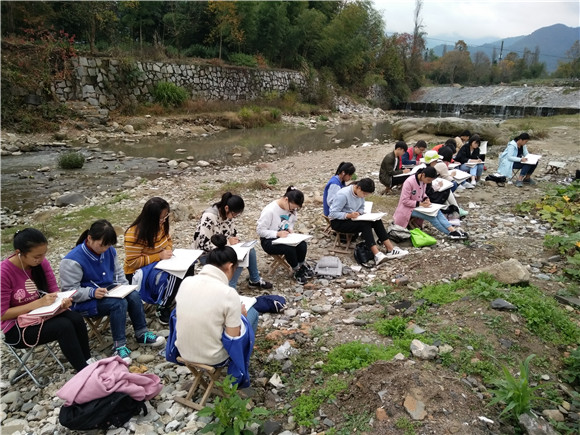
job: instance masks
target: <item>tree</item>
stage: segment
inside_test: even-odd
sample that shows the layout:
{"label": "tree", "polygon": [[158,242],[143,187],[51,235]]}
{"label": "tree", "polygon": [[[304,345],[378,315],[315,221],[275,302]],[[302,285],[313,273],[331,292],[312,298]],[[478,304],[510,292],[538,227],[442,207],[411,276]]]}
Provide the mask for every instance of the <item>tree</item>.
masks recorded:
{"label": "tree", "polygon": [[473,81],[478,84],[487,84],[490,82],[491,74],[491,60],[485,53],[481,51],[477,51],[474,56],[473,65]]}
{"label": "tree", "polygon": [[222,44],[224,40],[236,44],[239,52],[239,48],[245,38],[244,33],[240,26],[241,22],[241,19],[237,11],[237,7],[236,2],[226,1],[218,1],[214,0],[209,2],[209,11],[215,16],[216,25],[209,35],[210,39],[214,39],[219,36],[219,59],[222,59]]}
{"label": "tree", "polygon": [[408,72],[410,73],[409,77],[411,89],[416,89],[421,86],[422,68],[421,53],[424,51],[425,45],[424,33],[422,29],[424,28],[421,17],[421,11],[423,3],[423,0],[416,0],[414,14],[414,26],[412,43],[410,61],[410,66]]}
{"label": "tree", "polygon": [[132,42],[134,38],[134,32],[138,30],[138,39],[141,52],[143,51],[144,34],[150,36],[150,41],[153,42],[159,37],[159,34],[163,34],[162,27],[162,11],[164,6],[163,2],[155,1],[141,1],[132,0],[128,1],[123,1],[119,3],[119,9],[122,23],[128,26],[131,34]]}
{"label": "tree", "polygon": [[569,62],[561,62],[560,60],[557,70],[553,73],[554,77],[565,78],[580,78],[580,40],[577,40],[566,53]]}

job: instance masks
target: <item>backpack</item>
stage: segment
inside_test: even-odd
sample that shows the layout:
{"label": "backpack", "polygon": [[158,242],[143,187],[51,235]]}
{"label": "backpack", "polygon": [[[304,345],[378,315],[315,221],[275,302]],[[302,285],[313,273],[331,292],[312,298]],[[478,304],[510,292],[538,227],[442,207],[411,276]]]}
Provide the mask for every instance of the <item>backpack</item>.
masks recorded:
{"label": "backpack", "polygon": [[142,410],[145,416],[147,413],[147,409],[144,401],[139,401],[134,399],[126,393],[115,392],[110,395],[81,404],[74,404],[70,406],[63,406],[60,411],[59,416],[59,420],[60,424],[72,430],[86,431],[96,429],[107,429],[112,425],[119,428],[134,416],[140,414]]}
{"label": "backpack", "polygon": [[180,365],[184,365],[176,360],[180,355],[179,351],[175,344],[177,336],[176,327],[176,308],[174,308],[171,313],[169,320],[169,334],[167,338],[166,345],[165,355],[167,361],[175,363]]}
{"label": "backpack", "polygon": [[283,296],[277,295],[262,295],[256,297],[256,301],[252,308],[261,313],[265,313],[269,312],[276,313],[282,312],[286,307],[286,300]]}
{"label": "backpack", "polygon": [[396,243],[400,243],[407,240],[411,237],[409,230],[401,226],[393,224],[388,227],[387,231],[387,235],[388,239]]}
{"label": "backpack", "polygon": [[504,187],[506,182],[507,182],[507,177],[502,175],[498,173],[493,173],[495,174],[489,174],[485,179],[485,181],[491,181],[496,182],[496,184],[500,187]]}
{"label": "backpack", "polygon": [[363,241],[358,243],[355,247],[354,253],[354,257],[357,263],[365,267],[370,268],[374,265],[374,255],[371,250],[367,247],[366,243]]}

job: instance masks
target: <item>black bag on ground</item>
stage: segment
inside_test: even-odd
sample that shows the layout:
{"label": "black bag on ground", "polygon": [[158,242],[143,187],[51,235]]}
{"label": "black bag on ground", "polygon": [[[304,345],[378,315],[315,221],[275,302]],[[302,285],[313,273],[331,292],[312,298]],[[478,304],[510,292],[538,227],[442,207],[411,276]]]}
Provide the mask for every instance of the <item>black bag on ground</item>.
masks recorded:
{"label": "black bag on ground", "polygon": [[[395,224],[391,224],[387,229],[387,235],[388,239],[396,243],[400,243],[410,239],[411,236],[409,230],[401,226]],[[381,243],[378,240],[377,243]]]}
{"label": "black bag on ground", "polygon": [[493,173],[495,174],[490,174],[486,176],[485,181],[491,181],[496,182],[496,184],[500,187],[504,187],[506,182],[507,182],[507,177],[502,175],[498,173]]}
{"label": "black bag on ground", "polygon": [[357,244],[354,251],[354,257],[358,264],[362,265],[362,266],[370,268],[374,263],[374,255],[371,250],[367,247],[366,243],[363,241]]}
{"label": "black bag on ground", "polygon": [[74,404],[70,406],[63,406],[60,411],[59,416],[59,420],[60,424],[70,429],[84,431],[96,429],[107,429],[112,425],[119,428],[134,416],[140,414],[142,410],[145,416],[147,413],[147,409],[144,401],[139,401],[124,393],[115,392],[105,397],[93,400],[83,404]]}

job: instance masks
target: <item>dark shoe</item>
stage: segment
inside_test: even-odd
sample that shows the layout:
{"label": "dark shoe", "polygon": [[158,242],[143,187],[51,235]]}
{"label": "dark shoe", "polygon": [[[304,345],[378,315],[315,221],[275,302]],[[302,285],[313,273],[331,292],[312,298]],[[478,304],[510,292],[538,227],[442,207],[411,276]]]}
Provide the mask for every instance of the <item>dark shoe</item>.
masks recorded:
{"label": "dark shoe", "polygon": [[294,276],[295,280],[300,284],[303,285],[307,283],[307,277],[305,276],[305,272],[303,267],[300,267],[299,269],[295,271]]}
{"label": "dark shoe", "polygon": [[303,268],[304,268],[304,275],[309,279],[314,277],[315,276],[315,272],[310,265],[306,262],[300,267]]}
{"label": "dark shoe", "polygon": [[461,233],[457,231],[453,231],[448,234],[448,237],[453,240],[459,240],[463,239],[463,237]]}
{"label": "dark shoe", "polygon": [[172,309],[169,307],[162,307],[158,309],[157,314],[159,322],[163,325],[168,325],[169,323],[171,313]]}
{"label": "dark shoe", "polygon": [[251,287],[258,287],[262,289],[270,289],[273,287],[272,283],[269,282],[262,279],[261,279],[257,282],[253,282],[249,280],[248,281],[248,285]]}
{"label": "dark shoe", "polygon": [[523,182],[518,180],[519,181],[517,181],[513,184],[517,187],[523,187]]}
{"label": "dark shoe", "polygon": [[530,178],[524,178],[523,183],[525,183],[531,185],[536,185],[537,183],[536,181]]}

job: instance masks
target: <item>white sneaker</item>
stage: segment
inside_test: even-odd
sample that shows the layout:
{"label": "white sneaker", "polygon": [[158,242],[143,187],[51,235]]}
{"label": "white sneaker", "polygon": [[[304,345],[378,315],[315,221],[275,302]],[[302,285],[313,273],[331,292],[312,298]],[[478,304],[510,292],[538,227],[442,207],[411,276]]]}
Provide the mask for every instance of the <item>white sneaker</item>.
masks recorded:
{"label": "white sneaker", "polygon": [[462,185],[458,185],[457,190],[456,188],[455,192],[461,192],[465,191],[466,188]]}
{"label": "white sneaker", "polygon": [[388,252],[387,253],[386,255],[387,259],[391,259],[398,258],[408,255],[409,252],[406,250],[401,249],[397,247],[394,247],[392,251]]}
{"label": "white sneaker", "polygon": [[387,261],[388,259],[388,257],[383,253],[379,251],[375,256],[374,259],[376,265],[378,265]]}
{"label": "white sneaker", "polygon": [[465,181],[462,185],[463,186],[467,189],[474,189],[475,187],[474,185],[469,182]]}
{"label": "white sneaker", "polygon": [[451,219],[447,221],[453,226],[456,227],[461,225],[461,221],[458,219]]}
{"label": "white sneaker", "polygon": [[98,359],[94,357],[92,357],[87,360],[86,359],[86,364],[89,365],[98,361]]}

